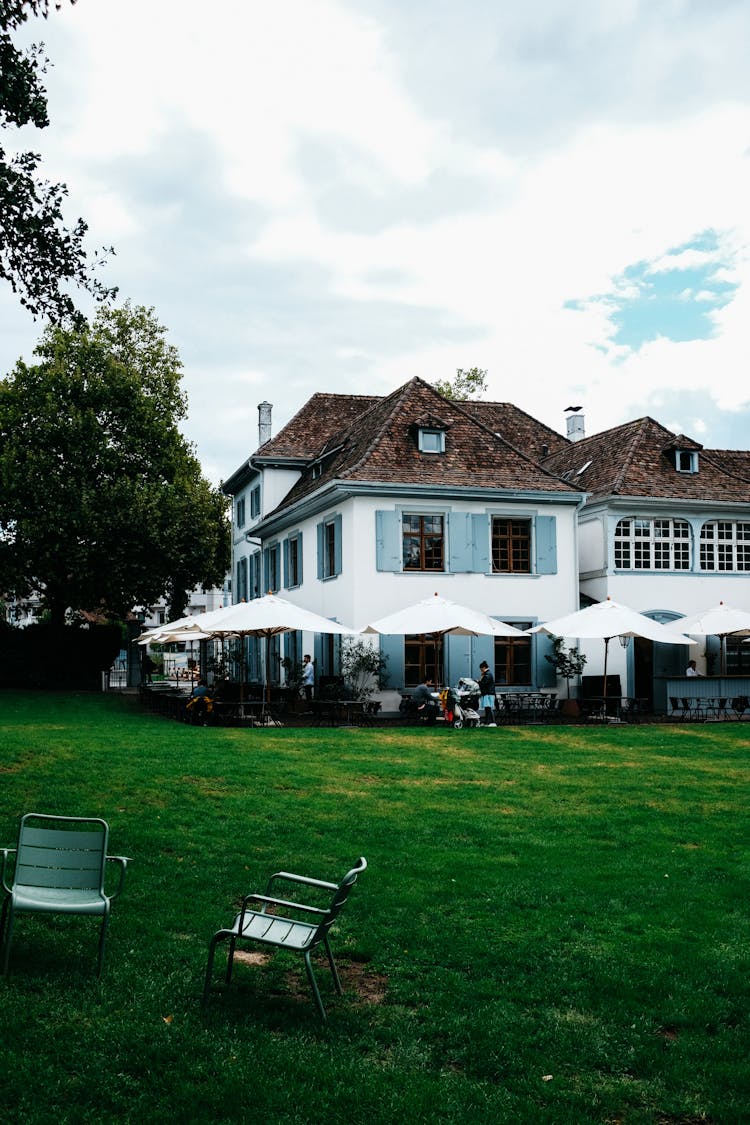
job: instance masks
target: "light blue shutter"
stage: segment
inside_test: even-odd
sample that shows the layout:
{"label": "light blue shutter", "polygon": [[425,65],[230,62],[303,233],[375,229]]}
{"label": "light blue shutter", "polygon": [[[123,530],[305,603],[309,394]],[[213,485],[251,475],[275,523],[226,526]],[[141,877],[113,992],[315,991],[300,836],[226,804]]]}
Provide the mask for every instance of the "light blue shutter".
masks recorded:
{"label": "light blue shutter", "polygon": [[396,690],[404,688],[404,636],[395,636],[381,635],[379,639],[381,654],[387,658],[387,670],[389,687]]}
{"label": "light blue shutter", "polygon": [[557,574],[556,526],[556,516],[538,516],[535,521],[536,561],[536,574]]}
{"label": "light blue shutter", "polygon": [[489,573],[490,569],[489,544],[489,523],[488,516],[481,514],[473,514],[472,518],[472,538],[473,560],[472,569],[474,573]]}
{"label": "light blue shutter", "polygon": [[375,512],[376,524],[376,566],[378,571],[400,572],[402,567],[401,519],[400,514],[392,510],[379,510]]}
{"label": "light blue shutter", "polygon": [[317,537],[317,576],[320,581],[325,577],[324,558],[324,525],[321,521],[316,527]]}
{"label": "light blue shutter", "polygon": [[301,532],[297,536],[297,554],[298,576],[298,583],[301,587],[303,580],[303,537]]}
{"label": "light blue shutter", "polygon": [[283,567],[284,579],[283,583],[285,588],[289,588],[290,584],[289,565],[289,540],[285,539],[283,542]]}
{"label": "light blue shutter", "polygon": [[468,513],[452,512],[446,514],[446,528],[448,539],[448,550],[446,554],[448,561],[448,571],[452,573],[466,573],[473,571],[473,533],[472,516]]}
{"label": "light blue shutter", "polygon": [[553,638],[548,634],[544,633],[532,634],[533,660],[532,666],[536,676],[536,688],[554,688],[556,684],[556,673],[553,665],[544,658],[547,654],[551,655],[553,651]]}
{"label": "light blue shutter", "polygon": [[338,575],[342,573],[342,516],[339,514],[334,517],[334,575]]}

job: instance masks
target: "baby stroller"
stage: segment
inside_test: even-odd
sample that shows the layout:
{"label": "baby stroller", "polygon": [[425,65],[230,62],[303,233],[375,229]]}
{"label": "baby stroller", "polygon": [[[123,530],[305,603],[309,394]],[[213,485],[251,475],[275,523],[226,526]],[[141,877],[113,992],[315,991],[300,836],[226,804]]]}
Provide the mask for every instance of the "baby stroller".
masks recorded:
{"label": "baby stroller", "polygon": [[480,717],[477,709],[479,698],[479,690],[477,682],[469,679],[460,679],[456,688],[448,688],[445,693],[446,697],[444,708],[445,718],[456,730],[465,727],[475,727],[479,725]]}

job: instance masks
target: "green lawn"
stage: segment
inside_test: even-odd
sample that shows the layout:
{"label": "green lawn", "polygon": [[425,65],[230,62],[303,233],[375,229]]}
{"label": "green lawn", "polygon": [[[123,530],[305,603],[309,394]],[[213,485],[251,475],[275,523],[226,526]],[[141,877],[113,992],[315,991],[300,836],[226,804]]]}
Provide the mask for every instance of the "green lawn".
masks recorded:
{"label": "green lawn", "polygon": [[[115,696],[21,694],[0,696],[0,843],[13,845],[22,811],[101,815],[110,823],[110,851],[133,856],[123,896],[114,905],[104,976],[95,979],[96,922],[18,916],[8,981],[0,981],[0,1120],[34,1123],[132,1122],[391,1123],[399,1122],[638,1123],[737,1123],[750,1121],[749,726],[737,723],[597,729],[568,727],[483,730],[247,730],[189,727],[140,712],[134,701]],[[334,935],[346,996],[335,998],[325,966],[318,974],[330,1020],[319,1024],[299,958],[278,954],[266,967],[239,964],[229,991],[218,978],[206,1016],[199,1003],[209,936],[229,920],[240,894],[262,889],[267,875],[280,867],[336,880],[362,853],[369,862]]]}

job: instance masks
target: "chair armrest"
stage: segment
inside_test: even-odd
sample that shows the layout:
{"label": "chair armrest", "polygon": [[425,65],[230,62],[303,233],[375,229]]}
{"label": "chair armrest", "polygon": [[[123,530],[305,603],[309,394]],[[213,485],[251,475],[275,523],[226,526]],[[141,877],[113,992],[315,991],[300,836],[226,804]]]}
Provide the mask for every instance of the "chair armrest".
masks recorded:
{"label": "chair armrest", "polygon": [[116,898],[120,893],[122,889],[126,870],[128,862],[133,862],[129,857],[119,856],[111,856],[107,855],[105,858],[106,862],[113,862],[120,865],[120,872],[118,885],[114,893],[107,896],[111,899]]}
{"label": "chair armrest", "polygon": [[311,886],[333,891],[338,889],[338,884],[331,883],[326,881],[294,874],[282,871],[273,874],[269,879],[266,888],[266,894],[270,893],[273,884],[276,879],[291,882],[302,885]]}
{"label": "chair armrest", "polygon": [[4,848],[0,850],[2,853],[2,869],[0,877],[3,889],[5,890],[7,894],[11,894],[12,892],[6,881],[6,869],[8,856],[12,854],[16,854],[17,849],[13,848]]}
{"label": "chair armrest", "polygon": [[266,895],[255,894],[251,894],[244,897],[242,901],[243,914],[246,906],[250,903],[261,903],[267,905],[271,905],[280,906],[285,908],[298,910],[322,916],[328,914],[328,910],[299,903],[271,897]]}

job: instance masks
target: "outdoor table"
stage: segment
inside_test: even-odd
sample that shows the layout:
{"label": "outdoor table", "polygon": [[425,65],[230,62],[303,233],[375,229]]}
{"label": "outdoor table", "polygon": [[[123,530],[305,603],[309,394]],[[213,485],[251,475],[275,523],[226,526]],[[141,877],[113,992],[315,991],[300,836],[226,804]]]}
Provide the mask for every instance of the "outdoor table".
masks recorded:
{"label": "outdoor table", "polygon": [[515,717],[522,720],[524,716],[533,718],[546,717],[554,713],[556,709],[556,693],[535,691],[523,691],[519,692],[502,692],[496,696],[499,713],[501,718]]}
{"label": "outdoor table", "polygon": [[237,725],[242,724],[254,726],[278,726],[283,725],[274,714],[272,708],[265,700],[252,700],[214,701],[211,714],[219,725]]}
{"label": "outdoor table", "polygon": [[622,702],[620,696],[588,696],[581,699],[582,712],[586,720],[597,722],[616,722],[621,721],[621,714]]}

